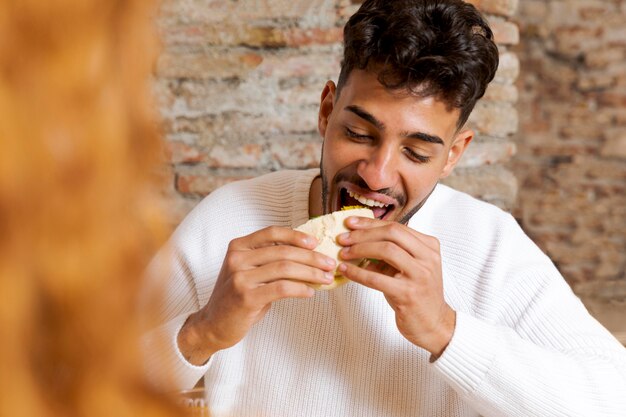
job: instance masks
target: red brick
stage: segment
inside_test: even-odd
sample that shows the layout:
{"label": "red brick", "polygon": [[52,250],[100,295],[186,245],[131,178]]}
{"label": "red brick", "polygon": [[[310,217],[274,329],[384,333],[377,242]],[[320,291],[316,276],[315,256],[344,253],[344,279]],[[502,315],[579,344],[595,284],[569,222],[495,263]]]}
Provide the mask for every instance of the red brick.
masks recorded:
{"label": "red brick", "polygon": [[612,6],[608,1],[603,3],[595,3],[578,8],[578,13],[583,21],[598,21],[606,17],[615,12]]}
{"label": "red brick", "polygon": [[257,70],[265,76],[269,76],[279,78],[304,77],[321,77],[330,79],[334,79],[339,75],[341,57],[336,52],[330,51],[319,51],[314,52],[306,52],[295,54],[280,54],[268,56]]}
{"label": "red brick", "polygon": [[288,2],[270,1],[248,1],[244,3],[230,0],[213,0],[195,1],[165,0],[161,7],[161,19],[167,22],[187,21],[217,23],[239,20],[245,22],[276,20],[288,20],[297,22],[302,25],[309,24],[311,20],[317,24],[328,25],[331,20],[335,18],[335,4],[326,0],[292,0]]}
{"label": "red brick", "polygon": [[508,162],[515,153],[516,151],[516,145],[512,142],[501,140],[487,140],[479,137],[472,142],[465,152],[459,164],[459,167],[476,167],[501,163]]}
{"label": "red brick", "polygon": [[189,78],[193,79],[214,78],[244,77],[260,65],[263,61],[263,57],[258,54],[246,51],[230,51],[227,53],[223,53],[215,51],[203,51],[185,53],[175,52],[165,52],[159,57],[157,65],[157,76],[165,78]]}
{"label": "red brick", "polygon": [[519,74],[520,70],[520,64],[517,55],[511,52],[502,52],[500,56],[498,69],[495,76],[494,81],[500,83],[506,84],[510,84],[514,82],[517,78]]}
{"label": "red brick", "polygon": [[593,96],[597,101],[599,105],[610,107],[622,108],[626,107],[626,89],[619,90],[615,89],[612,89]]}
{"label": "red brick", "polygon": [[325,45],[338,43],[342,42],[342,28],[337,27],[323,28],[316,27],[312,28],[283,28],[271,26],[257,26],[227,23],[208,25],[204,23],[180,25],[166,27],[162,31],[163,42],[170,48],[177,45],[230,46],[275,47],[294,47],[312,45]]}
{"label": "red brick", "polygon": [[277,161],[281,167],[288,168],[307,168],[318,167],[321,155],[321,145],[322,141],[320,137],[319,141],[310,141],[294,139],[280,140],[274,139],[270,146],[270,151],[272,160]]}
{"label": "red brick", "polygon": [[[601,149],[600,154],[605,157],[612,158],[620,158],[626,161],[626,128],[619,128],[603,132],[605,136],[605,141]],[[626,165],[623,169],[626,170]]]}
{"label": "red brick", "polygon": [[594,50],[602,46],[603,27],[588,27],[580,25],[558,26],[554,31],[555,46],[556,52],[574,58],[583,52]]}
{"label": "red brick", "polygon": [[580,75],[576,83],[578,89],[584,92],[589,91],[593,91],[601,89],[607,89],[616,85],[617,81],[615,76],[608,74],[604,72],[587,72]]}
{"label": "red brick", "polygon": [[518,4],[518,0],[467,0],[467,2],[474,5],[479,9],[485,13],[506,16],[513,16],[517,9]]}
{"label": "red brick", "polygon": [[511,84],[502,84],[493,82],[489,85],[482,100],[489,101],[496,101],[512,103],[516,103],[518,100],[518,90],[516,86]]}
{"label": "red brick", "polygon": [[250,178],[250,176],[223,176],[207,174],[187,174],[179,173],[176,177],[176,188],[180,193],[185,194],[198,195],[203,196],[207,195],[216,189],[224,185],[234,181]]}
{"label": "red brick", "polygon": [[626,24],[624,17],[624,15],[618,15],[617,17],[621,20],[619,23],[613,26],[609,26],[604,29],[604,34],[603,41],[607,44],[625,46],[626,44],[626,27],[624,27]]}
{"label": "red brick", "polygon": [[519,4],[518,16],[523,16],[523,19],[515,19],[520,20],[525,24],[531,22],[544,21],[546,17],[548,10],[548,4],[543,0],[522,0]]}
{"label": "red brick", "polygon": [[208,166],[214,168],[254,168],[262,164],[262,147],[258,144],[251,143],[238,146],[229,146],[215,145],[209,153],[207,163]]}
{"label": "red brick", "polygon": [[626,53],[625,48],[621,47],[614,47],[612,48],[604,48],[599,50],[591,51],[587,52],[584,57],[585,63],[588,67],[595,69],[600,69],[605,68],[609,65],[613,63],[620,63],[624,61],[625,53]]}
{"label": "red brick", "polygon": [[192,4],[195,2],[176,0],[163,0],[160,6],[159,20],[169,23],[181,21],[193,20],[198,21],[225,21],[230,15],[233,8],[227,7],[227,2],[223,0],[208,0],[202,4],[202,7]]}
{"label": "red brick", "polygon": [[492,30],[494,35],[494,39],[497,44],[504,45],[517,45],[520,39],[518,26],[514,23],[500,19],[491,19],[490,22],[490,26]]}
{"label": "red brick", "polygon": [[176,164],[179,163],[196,163],[202,161],[204,157],[203,153],[196,147],[180,141],[171,141],[167,140],[165,143],[165,149],[166,157],[170,163]]}
{"label": "red brick", "polygon": [[361,4],[357,2],[359,4],[352,4],[351,2],[347,2],[347,4],[340,5],[338,12],[339,22],[343,26],[352,15],[356,13]]}
{"label": "red brick", "polygon": [[320,28],[302,29],[296,28],[285,31],[283,35],[286,45],[292,47],[312,45],[337,44],[342,42],[343,38],[343,28],[339,27],[335,27],[331,28]]}
{"label": "red brick", "polygon": [[476,103],[477,104],[468,121],[468,125],[483,134],[498,137],[506,137],[516,132],[518,125],[517,112],[515,108],[509,104],[505,103],[484,102]]}

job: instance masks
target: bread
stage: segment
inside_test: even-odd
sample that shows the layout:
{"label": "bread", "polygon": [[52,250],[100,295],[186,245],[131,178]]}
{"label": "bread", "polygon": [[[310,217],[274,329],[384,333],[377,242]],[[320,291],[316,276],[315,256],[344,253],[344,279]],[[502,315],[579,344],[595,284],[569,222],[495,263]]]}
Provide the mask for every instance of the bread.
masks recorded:
{"label": "bread", "polygon": [[[343,246],[336,244],[336,236],[349,230],[344,224],[345,219],[350,216],[356,216],[374,218],[372,210],[367,208],[359,207],[346,207],[340,211],[335,212],[314,218],[303,224],[295,229],[313,236],[318,240],[319,244],[314,250],[337,260],[337,266],[341,262],[339,259],[339,252]],[[325,285],[308,284],[312,287],[319,290],[328,290],[333,289],[347,282],[348,280],[335,269],[335,279],[331,284]],[[350,263],[359,265],[363,260],[351,260]]]}

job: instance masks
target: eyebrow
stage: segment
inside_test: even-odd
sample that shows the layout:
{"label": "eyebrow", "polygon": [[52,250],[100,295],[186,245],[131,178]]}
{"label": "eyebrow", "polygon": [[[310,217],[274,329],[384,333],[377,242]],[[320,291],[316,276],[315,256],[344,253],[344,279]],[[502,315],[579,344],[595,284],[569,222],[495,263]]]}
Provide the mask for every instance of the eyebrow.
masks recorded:
{"label": "eyebrow", "polygon": [[353,113],[372,124],[380,130],[385,130],[385,124],[374,117],[374,116],[360,107],[356,105],[350,105],[343,108]]}
{"label": "eyebrow", "polygon": [[437,144],[444,145],[444,141],[438,136],[432,135],[425,133],[421,132],[417,132],[409,133],[407,132],[402,135],[408,138],[417,139],[431,143]]}
{"label": "eyebrow", "polygon": [[[356,105],[349,105],[344,108],[344,110],[350,111],[373,125],[380,130],[385,130],[385,124],[379,120],[370,113],[360,107]],[[403,132],[402,136],[413,139],[416,139],[431,143],[437,144],[444,145],[444,141],[438,136],[432,135],[422,132]]]}

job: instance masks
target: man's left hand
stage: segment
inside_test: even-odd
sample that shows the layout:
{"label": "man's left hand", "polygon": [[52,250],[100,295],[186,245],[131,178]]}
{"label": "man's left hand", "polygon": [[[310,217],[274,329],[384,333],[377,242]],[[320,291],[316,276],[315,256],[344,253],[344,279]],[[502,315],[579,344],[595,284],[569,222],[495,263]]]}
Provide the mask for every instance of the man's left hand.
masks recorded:
{"label": "man's left hand", "polygon": [[395,313],[397,326],[402,335],[412,343],[427,350],[436,358],[442,354],[452,337],[456,320],[456,312],[444,301],[440,249],[439,242],[436,238],[418,232],[400,223],[360,217],[351,217],[346,220],[346,226],[352,230],[337,237],[338,243],[345,246],[341,252],[341,259],[346,260],[365,258],[379,260],[363,268],[347,263],[342,263],[339,268],[340,272],[351,280],[382,292]]}

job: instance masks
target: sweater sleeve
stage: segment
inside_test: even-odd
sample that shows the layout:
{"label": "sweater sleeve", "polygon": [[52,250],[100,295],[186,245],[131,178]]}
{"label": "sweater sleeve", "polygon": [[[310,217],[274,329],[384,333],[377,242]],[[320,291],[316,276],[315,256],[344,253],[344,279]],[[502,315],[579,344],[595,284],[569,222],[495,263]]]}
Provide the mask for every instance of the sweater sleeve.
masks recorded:
{"label": "sweater sleeve", "polygon": [[144,363],[149,380],[158,386],[166,390],[183,390],[193,388],[208,370],[212,358],[202,366],[196,366],[190,363],[184,358],[177,345],[177,335],[190,314],[182,314],[146,334],[143,339],[145,355]]}
{"label": "sweater sleeve", "polygon": [[502,278],[505,283],[490,293],[490,306],[495,313],[487,314],[477,308],[473,311],[458,311],[455,333],[443,355],[432,365],[464,399],[485,417],[522,417],[531,416],[554,417],[609,417],[626,416],[626,349],[590,315],[550,261],[523,235],[521,247],[514,242],[498,255],[507,259],[506,251],[511,250],[516,260]]}
{"label": "sweater sleeve", "polygon": [[187,361],[180,351],[177,343],[178,333],[189,316],[200,309],[207,301],[218,275],[226,248],[229,239],[216,239],[215,236],[228,237],[227,231],[213,218],[221,218],[223,210],[220,206],[227,206],[230,200],[229,187],[214,192],[197,205],[178,227],[168,242],[153,259],[147,270],[145,282],[142,289],[142,302],[140,308],[145,328],[152,329],[143,336],[144,365],[148,376],[154,384],[167,390],[183,390],[192,388],[208,370],[211,360],[203,366],[195,366]]}
{"label": "sweater sleeve", "polygon": [[308,218],[308,193],[311,181],[320,171],[313,169],[305,171],[289,171],[277,172],[250,180],[231,183],[214,191],[199,203],[177,228],[168,245],[159,252],[148,269],[146,284],[143,289],[144,304],[139,310],[151,312],[151,317],[144,319],[146,328],[152,329],[143,339],[147,375],[158,385],[177,390],[191,389],[204,375],[213,362],[213,357],[203,366],[194,366],[186,360],[178,348],[177,339],[180,330],[189,316],[200,309],[208,302],[221,268],[230,241],[270,225],[291,226]]}
{"label": "sweater sleeve", "polygon": [[[165,390],[181,390],[190,389],[199,381],[209,368],[211,360],[202,366],[196,366],[187,361],[179,350],[177,340],[180,330],[189,316],[200,308],[194,281],[189,268],[185,263],[180,254],[174,255],[177,251],[168,246],[159,253],[148,270],[148,280],[150,284],[145,295],[146,299],[141,308],[143,314],[148,312],[153,316],[143,319],[152,329],[145,334],[142,339],[144,355],[144,364],[149,380],[157,386]],[[147,323],[161,323],[154,327]]]}

